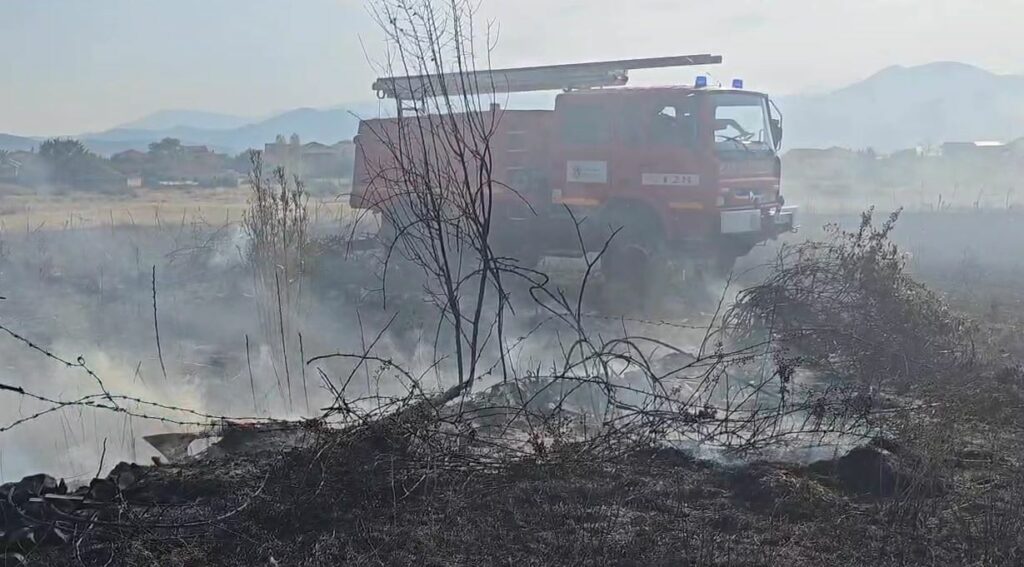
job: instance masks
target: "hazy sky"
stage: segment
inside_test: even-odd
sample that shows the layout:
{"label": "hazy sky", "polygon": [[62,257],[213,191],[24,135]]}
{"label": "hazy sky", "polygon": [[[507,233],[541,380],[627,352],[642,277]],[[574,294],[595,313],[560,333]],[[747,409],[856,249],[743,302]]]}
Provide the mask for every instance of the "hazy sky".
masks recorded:
{"label": "hazy sky", "polygon": [[[0,132],[39,135],[102,130],[160,109],[189,108],[255,116],[302,106],[320,107],[373,98],[369,88],[374,75],[365,57],[382,53],[382,44],[361,0],[0,0]],[[1024,0],[483,0],[483,16],[500,24],[500,38],[493,57],[496,65],[505,66],[710,52],[723,54],[729,66],[710,70],[723,82],[734,75],[745,77],[749,87],[780,93],[827,89],[861,79],[890,64],[910,65],[942,60],[966,61],[1000,73],[1024,72],[1024,42],[1020,41],[1020,23],[1024,21]],[[633,75],[641,83],[691,81],[693,70]]]}

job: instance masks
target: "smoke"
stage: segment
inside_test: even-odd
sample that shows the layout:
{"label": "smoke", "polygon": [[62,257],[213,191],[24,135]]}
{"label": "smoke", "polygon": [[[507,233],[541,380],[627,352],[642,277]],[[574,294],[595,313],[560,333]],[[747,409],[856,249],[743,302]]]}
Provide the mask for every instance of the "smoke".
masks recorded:
{"label": "smoke", "polygon": [[[215,416],[288,418],[313,415],[330,399],[315,371],[303,373],[299,350],[289,353],[289,369],[284,369],[279,337],[267,336],[257,317],[251,271],[243,259],[246,234],[236,227],[220,228],[183,223],[174,227],[108,227],[83,230],[39,231],[4,235],[6,253],[0,263],[0,323],[38,346],[38,350],[7,334],[0,336],[0,382],[54,400],[69,401],[106,392]],[[143,435],[193,427],[81,407],[70,407],[32,419],[0,435],[0,474],[7,480],[43,470],[69,479],[96,473],[102,455],[107,469],[121,460],[144,460],[157,454],[140,440]],[[373,310],[326,292],[347,285],[343,279],[308,288],[298,332],[302,333],[306,358],[332,351],[361,351],[360,331],[351,324],[362,307],[366,333],[374,333],[384,324]],[[49,404],[0,391],[0,428],[49,408]],[[182,422],[205,421],[194,414],[120,399],[116,402],[127,412]],[[166,380],[160,368],[154,322],[152,272],[156,269],[156,303]],[[346,367],[328,361],[320,365],[331,375],[344,372]],[[103,390],[84,368],[76,367],[79,360],[102,381]],[[70,368],[45,353],[73,363]],[[289,336],[289,348],[298,341]]]}
{"label": "smoke", "polygon": [[[218,227],[186,222],[174,225],[4,232],[0,276],[0,322],[47,351],[74,363],[80,357],[111,393],[216,416],[295,418],[316,415],[333,400],[317,370],[341,384],[354,368],[351,360],[329,359],[303,369],[297,349],[289,351],[289,370],[284,368],[279,336],[268,336],[258,317],[251,269],[245,260],[246,236],[241,227]],[[417,296],[418,282],[399,282],[390,311],[381,310],[378,273],[372,259],[322,252],[311,264],[294,333],[302,333],[305,358],[336,352],[361,353],[387,327],[373,351],[423,379],[423,387],[440,389],[450,385],[445,337],[436,338],[436,313]],[[157,454],[140,439],[145,435],[197,427],[72,406],[0,433],[0,478],[7,480],[43,470],[69,479],[85,478],[122,460],[144,461]],[[894,236],[910,245],[917,263],[937,268],[962,261],[964,248],[975,247],[981,269],[1017,268],[1003,231],[1016,217],[978,215],[935,215],[907,222]],[[645,336],[688,352],[699,352],[718,301],[730,305],[737,285],[723,292],[722,282],[708,282],[701,294],[710,299],[697,308],[679,289],[667,290],[668,301],[660,312],[630,317],[606,316],[594,309],[583,314],[594,337]],[[103,393],[83,368],[69,367],[0,332],[0,382],[60,401]],[[515,316],[506,320],[507,368],[514,376],[543,375],[561,358],[573,335],[525,296],[517,297]],[[405,389],[398,374],[365,365],[351,379],[346,393],[400,394]],[[47,409],[50,405],[0,391],[0,427]],[[205,421],[193,414],[121,400],[126,411],[176,421]],[[156,266],[157,310],[167,378],[161,372],[156,348],[151,275]],[[581,274],[566,262],[556,266],[542,266],[567,290]],[[775,249],[765,246],[737,266],[736,276],[750,280],[749,267],[770,259]],[[481,379],[480,389],[502,382],[503,367],[496,365]],[[656,360],[672,353],[652,342],[647,355]],[[488,366],[501,360],[492,338]],[[829,219],[804,220],[808,228]],[[288,337],[288,349],[294,349],[298,337]]]}

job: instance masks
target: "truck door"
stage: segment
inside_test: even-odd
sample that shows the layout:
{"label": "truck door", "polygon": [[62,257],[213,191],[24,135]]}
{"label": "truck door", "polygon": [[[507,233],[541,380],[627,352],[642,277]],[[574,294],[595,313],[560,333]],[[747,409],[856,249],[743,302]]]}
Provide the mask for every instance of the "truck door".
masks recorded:
{"label": "truck door", "polygon": [[668,238],[683,238],[690,232],[700,232],[705,209],[715,202],[706,189],[710,181],[704,167],[709,160],[701,160],[699,98],[681,93],[677,95],[654,97],[640,91],[630,99],[622,113],[619,128],[619,145],[614,162],[613,198],[638,200],[657,211]]}
{"label": "truck door", "polygon": [[602,97],[578,95],[560,98],[556,111],[558,144],[559,150],[555,159],[552,175],[553,187],[563,187],[560,191],[556,188],[553,201],[572,206],[595,207],[604,203],[608,196],[609,188],[615,165],[611,161],[613,150],[613,117]]}
{"label": "truck door", "polygon": [[719,163],[720,182],[725,206],[730,207],[759,207],[777,203],[779,192],[780,163],[775,151],[776,145],[767,99],[763,95],[741,92],[721,92],[708,95],[713,111],[715,153]]}

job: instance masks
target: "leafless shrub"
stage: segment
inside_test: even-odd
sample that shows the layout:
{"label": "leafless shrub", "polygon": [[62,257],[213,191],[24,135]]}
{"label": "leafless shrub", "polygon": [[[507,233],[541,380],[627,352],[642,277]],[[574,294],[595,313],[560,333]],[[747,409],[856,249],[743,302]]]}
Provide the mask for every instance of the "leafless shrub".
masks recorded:
{"label": "leafless shrub", "polygon": [[[483,360],[488,349],[502,357],[506,349],[503,324],[509,308],[506,278],[518,270],[514,260],[497,256],[490,244],[493,198],[498,183],[493,176],[491,143],[501,114],[484,110],[487,85],[462,84],[458,94],[449,92],[444,75],[467,76],[478,63],[470,3],[459,0],[443,3],[425,1],[393,2],[388,0],[373,4],[373,11],[392,48],[391,58],[380,67],[388,73],[430,77],[420,100],[403,102],[418,104],[417,110],[399,120],[378,122],[373,135],[379,138],[387,154],[385,161],[366,164],[372,178],[374,208],[382,212],[386,247],[384,293],[388,294],[388,272],[399,255],[422,273],[425,296],[438,312],[438,339],[452,346],[453,354],[443,356],[456,378],[456,385],[445,397],[451,399],[470,389],[489,365]],[[502,360],[498,363],[500,373],[508,370]]]}

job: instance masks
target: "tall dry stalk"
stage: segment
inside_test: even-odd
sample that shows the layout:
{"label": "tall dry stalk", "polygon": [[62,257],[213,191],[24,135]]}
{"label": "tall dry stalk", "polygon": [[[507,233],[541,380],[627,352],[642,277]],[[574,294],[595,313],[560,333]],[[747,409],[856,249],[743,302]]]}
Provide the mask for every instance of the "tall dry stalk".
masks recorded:
{"label": "tall dry stalk", "polygon": [[306,262],[305,254],[309,243],[309,229],[308,197],[302,181],[296,176],[290,178],[283,167],[277,167],[268,175],[264,174],[262,155],[254,150],[250,154],[251,168],[248,179],[252,191],[248,209],[243,215],[243,227],[249,239],[247,258],[253,274],[254,289],[264,342],[269,345],[280,344],[280,359],[288,384],[288,392],[281,391],[282,399],[291,400],[288,354],[289,337],[295,334],[292,330],[299,321],[302,310],[302,293]]}

